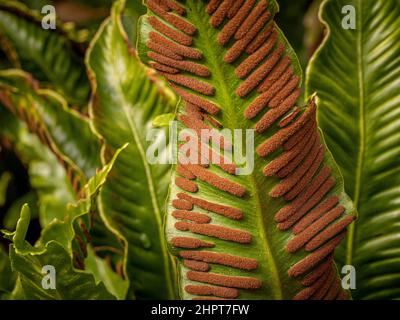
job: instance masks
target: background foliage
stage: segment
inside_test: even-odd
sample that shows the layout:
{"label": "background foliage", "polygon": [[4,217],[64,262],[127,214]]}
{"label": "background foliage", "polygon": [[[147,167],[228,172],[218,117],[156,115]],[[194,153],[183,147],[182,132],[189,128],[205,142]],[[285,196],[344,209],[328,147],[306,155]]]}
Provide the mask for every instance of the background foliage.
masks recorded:
{"label": "background foliage", "polygon": [[[0,0],[0,228],[8,230],[0,241],[0,299],[92,299],[177,298],[174,263],[165,251],[162,226],[164,201],[169,183],[169,167],[147,168],[144,162],[133,164],[126,159],[139,156],[145,147],[144,135],[158,115],[175,111],[177,99],[161,80],[141,64],[133,52],[136,40],[138,18],[146,11],[138,0],[127,0],[122,13],[122,1],[113,6],[111,0],[73,1],[24,0],[18,1]],[[296,52],[306,75],[306,96],[318,91],[320,100],[319,123],[324,131],[329,146],[344,175],[346,190],[356,203],[360,217],[347,243],[338,254],[337,261],[360,266],[359,288],[353,297],[362,299],[399,298],[400,271],[399,202],[399,81],[400,59],[399,16],[400,5],[398,0],[362,1],[368,4],[361,7],[361,1],[326,0],[323,24],[317,19],[322,0],[278,0],[281,8],[277,22]],[[31,281],[41,276],[38,267],[48,262],[50,257],[56,257],[60,264],[68,267],[60,277],[60,289],[50,294],[33,286]],[[310,62],[329,28],[339,30],[340,18],[334,13],[350,1],[360,13],[358,31],[347,33],[333,32]],[[40,28],[41,8],[46,4],[53,4],[57,11],[57,28],[53,33]],[[365,151],[362,165],[352,159],[360,159],[360,148]],[[349,43],[354,42],[361,42],[358,53]],[[159,179],[160,185],[155,188],[153,179]],[[354,81],[361,73],[365,76],[358,82]],[[365,137],[353,144],[353,137]],[[110,104],[111,99],[118,100],[117,106]],[[332,56],[343,58],[338,62]]]}

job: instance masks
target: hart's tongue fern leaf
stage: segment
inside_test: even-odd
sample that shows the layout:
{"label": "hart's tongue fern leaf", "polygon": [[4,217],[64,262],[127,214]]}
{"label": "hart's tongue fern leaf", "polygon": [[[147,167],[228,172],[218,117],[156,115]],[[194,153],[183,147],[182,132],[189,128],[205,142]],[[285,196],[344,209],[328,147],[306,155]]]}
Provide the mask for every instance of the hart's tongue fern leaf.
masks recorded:
{"label": "hart's tongue fern leaf", "polygon": [[124,1],[118,1],[113,5],[111,17],[103,23],[92,43],[86,60],[93,90],[93,99],[89,109],[92,120],[93,129],[104,142],[103,149],[103,158],[107,159],[116,150],[124,144],[129,143],[113,167],[107,180],[100,193],[99,202],[99,212],[108,227],[124,245],[125,255],[123,270],[130,280],[128,298],[165,300],[175,298],[175,266],[167,250],[162,223],[164,219],[163,206],[167,197],[171,165],[150,166],[146,158],[146,152],[150,143],[146,140],[147,134],[152,127],[153,121],[158,116],[173,112],[177,102],[175,95],[167,86],[165,82],[156,75],[154,71],[141,64],[135,51],[128,43],[128,38],[123,28],[121,17]]}
{"label": "hart's tongue fern leaf", "polygon": [[39,80],[51,85],[58,93],[62,94],[69,104],[82,111],[89,98],[90,92],[89,82],[84,67],[82,59],[83,52],[82,45],[77,42],[79,39],[77,32],[73,30],[67,31],[67,27],[58,23],[55,30],[43,29],[41,25],[43,15],[35,11],[31,11],[28,7],[17,1],[2,0],[0,4],[0,40],[7,44],[7,49],[9,58],[13,63],[15,67],[21,68],[33,74]]}
{"label": "hart's tongue fern leaf", "polygon": [[[343,174],[347,192],[352,198],[359,214],[359,220],[349,228],[348,236],[344,244],[337,250],[336,261],[345,265],[353,265],[357,271],[357,289],[352,291],[354,299],[400,299],[400,187],[400,81],[400,3],[396,0],[373,1],[347,0],[326,0],[321,8],[321,18],[328,31],[324,42],[310,63],[308,69],[306,91],[311,92],[317,91],[320,99],[319,123],[326,136],[326,140]],[[337,19],[337,14],[345,5],[353,5],[356,11],[356,29],[343,30],[341,19]]]}
{"label": "hart's tongue fern leaf", "polygon": [[[162,0],[147,0],[148,14],[142,18],[139,45],[142,60],[159,71],[182,98],[178,115],[182,128],[201,129],[255,129],[255,167],[252,174],[245,176],[235,175],[236,164],[203,165],[177,164],[170,193],[166,231],[171,251],[179,258],[182,298],[301,299],[347,299],[347,293],[341,289],[339,276],[332,260],[332,253],[345,235],[347,226],[353,221],[352,206],[343,190],[342,180],[318,130],[315,117],[316,105],[312,99],[304,109],[296,105],[300,96],[301,74],[297,59],[283,35],[273,20],[278,7],[275,1],[236,0],[210,1],[188,0],[184,1]],[[219,152],[224,142],[221,137],[218,148],[214,146],[212,152]]]}

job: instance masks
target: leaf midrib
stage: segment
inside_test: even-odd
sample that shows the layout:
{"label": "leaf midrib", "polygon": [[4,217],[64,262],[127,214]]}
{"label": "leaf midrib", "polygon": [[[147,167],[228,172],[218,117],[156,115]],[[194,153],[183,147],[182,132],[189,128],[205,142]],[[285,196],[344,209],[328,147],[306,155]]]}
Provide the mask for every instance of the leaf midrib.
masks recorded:
{"label": "leaf midrib", "polygon": [[[356,32],[357,38],[357,65],[358,71],[359,93],[359,147],[356,165],[356,175],[353,200],[355,208],[358,209],[362,183],[362,177],[365,158],[365,130],[366,132],[365,123],[365,92],[364,88],[365,84],[364,72],[363,45],[363,32],[362,9],[362,0],[357,0],[358,10],[359,15],[356,17],[357,25],[357,29],[360,32]],[[346,265],[352,265],[353,261],[356,231],[356,223],[354,223],[349,226],[349,233],[347,241],[346,260]]]}
{"label": "leaf midrib", "polygon": [[[282,285],[278,270],[267,235],[268,234],[262,218],[263,214],[261,210],[261,201],[258,190],[260,190],[252,173],[251,175],[245,176],[252,188],[254,201],[257,203],[256,208],[257,224],[262,228],[258,228],[259,236],[262,241],[266,255],[265,260],[271,272],[273,281],[271,285],[275,300],[283,300],[283,292]],[[231,97],[229,91],[234,90],[234,88],[229,88],[224,80],[223,72],[220,61],[215,61],[214,57],[218,57],[218,55],[214,48],[221,46],[220,45],[211,41],[201,41],[205,44],[204,48],[210,53],[207,57],[212,65],[212,72],[219,84],[224,101],[226,106],[236,106],[235,101]],[[227,118],[230,120],[231,127],[237,128],[241,128],[237,115],[240,114],[229,108],[222,109],[224,113],[228,114]],[[193,11],[193,16],[196,20],[195,24],[199,30],[206,30],[211,26],[207,25],[204,25],[201,19],[197,19],[197,15]],[[225,64],[224,60],[221,64]],[[199,33],[198,32],[200,38],[200,31]]]}

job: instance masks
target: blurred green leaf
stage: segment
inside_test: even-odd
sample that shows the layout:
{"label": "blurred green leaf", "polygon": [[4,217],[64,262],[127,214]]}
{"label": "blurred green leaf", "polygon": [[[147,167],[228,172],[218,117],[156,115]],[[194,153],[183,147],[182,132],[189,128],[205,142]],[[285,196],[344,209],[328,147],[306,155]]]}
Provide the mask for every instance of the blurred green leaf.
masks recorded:
{"label": "blurred green leaf", "polygon": [[16,280],[16,274],[12,271],[10,261],[8,255],[5,251],[1,245],[0,247],[0,300],[8,299],[10,295],[14,288]]}
{"label": "blurred green leaf", "polygon": [[175,114],[173,113],[169,113],[167,114],[163,114],[156,117],[154,119],[152,123],[153,127],[157,128],[158,127],[165,127],[170,125],[171,121],[173,121],[175,118]]}
{"label": "blurred green leaf", "polygon": [[[85,188],[86,197],[74,205],[69,207],[69,215],[62,221],[54,220],[43,230],[41,238],[34,247],[25,240],[30,220],[30,210],[26,204],[22,209],[15,233],[3,231],[6,238],[12,240],[13,244],[10,248],[10,257],[13,270],[17,272],[21,281],[21,285],[25,299],[115,299],[113,295],[108,292],[102,281],[97,282],[92,274],[74,269],[73,264],[75,256],[77,233],[80,226],[76,226],[75,222],[80,218],[88,218],[93,210],[99,190],[105,182],[112,167],[120,152],[119,149],[108,164],[90,180]],[[57,273],[56,279],[56,289],[52,290],[43,289],[41,282],[44,276],[41,269],[46,265],[54,266]],[[119,287],[113,287],[114,292],[123,295],[123,288],[121,282]],[[113,279],[112,271],[108,270],[108,277]],[[94,269],[99,277],[99,269]],[[85,248],[88,243],[84,243]]]}
{"label": "blurred green leaf", "polygon": [[38,134],[41,139],[48,143],[51,148],[61,160],[66,162],[72,167],[74,171],[81,173],[81,178],[84,182],[86,178],[92,177],[101,163],[100,158],[100,144],[97,138],[91,131],[88,120],[73,110],[69,108],[65,100],[59,95],[53,91],[41,89],[31,75],[20,70],[14,69],[0,71],[0,91],[2,91],[0,98],[11,109],[26,121],[32,131]]}
{"label": "blurred green leaf", "polygon": [[[62,220],[67,215],[67,204],[75,201],[76,195],[67,177],[65,169],[61,165],[55,155],[50,151],[48,147],[41,142],[37,136],[28,132],[25,124],[14,117],[9,111],[4,109],[4,107],[0,107],[1,116],[0,119],[0,134],[13,142],[16,153],[24,164],[27,166],[31,185],[37,194],[38,198],[39,216],[42,228],[46,226],[55,218]],[[19,215],[20,204],[16,204],[19,208],[16,208]],[[11,222],[6,227],[11,226]]]}
{"label": "blurred green leaf", "polygon": [[159,115],[175,111],[176,97],[165,83],[156,77],[153,71],[143,66],[128,41],[120,20],[124,2],[118,0],[114,5],[111,18],[105,21],[91,44],[87,57],[87,65],[91,76],[94,95],[93,103],[90,108],[95,130],[104,140],[106,147],[104,154],[106,158],[110,151],[116,149],[123,143],[130,142],[129,146],[121,153],[101,193],[100,211],[106,223],[126,244],[127,259],[124,271],[130,282],[129,297],[156,299],[175,298],[175,272],[173,264],[166,247],[163,231],[164,205],[169,185],[170,165],[150,166],[146,158],[146,150],[150,143],[146,138],[147,134],[152,127],[153,120]]}
{"label": "blurred green leaf", "polygon": [[[3,107],[0,111],[2,116],[0,119],[0,135],[6,136],[14,142],[16,151],[24,163],[28,164],[29,175],[32,188],[37,192],[39,201],[40,221],[43,228],[51,224],[51,228],[46,228],[42,234],[42,238],[47,240],[56,239],[67,245],[69,237],[72,237],[71,229],[66,228],[62,221],[71,214],[67,209],[67,204],[75,202],[76,195],[72,188],[65,171],[53,153],[39,140],[37,136],[29,133],[26,128],[25,124],[13,117],[12,114]],[[107,252],[107,258],[113,255],[115,250],[121,250],[121,253],[115,255],[117,259],[112,258],[114,263],[123,258],[123,252],[120,244],[112,233],[107,228],[97,215],[93,218],[95,222],[92,239],[93,245],[101,249],[106,247],[114,250]],[[35,194],[31,193],[26,195],[14,203],[7,214],[5,221],[5,227],[8,229],[13,229],[18,219],[21,206],[26,202],[31,203],[36,200],[29,198]],[[77,245],[75,250],[80,250]],[[94,208],[91,214],[95,214]]]}
{"label": "blurred green leaf", "polygon": [[[321,9],[320,16],[328,31],[323,44],[313,58],[307,72],[307,95],[317,92],[320,99],[318,117],[319,124],[324,131],[328,145],[342,171],[347,192],[353,199],[359,214],[358,221],[350,227],[346,243],[338,251],[337,260],[343,265],[353,265],[357,272],[357,289],[352,292],[355,299],[400,299],[400,122],[400,2],[396,0],[330,0],[324,2]],[[356,13],[354,17],[356,24],[355,29],[344,29],[342,22],[351,16],[342,15],[342,10],[347,5],[353,6]]]}
{"label": "blurred green leaf", "polygon": [[11,179],[12,178],[10,173],[8,172],[4,172],[0,177],[0,207],[1,207],[5,204],[8,186]]}
{"label": "blurred green leaf", "polygon": [[22,208],[20,213],[20,217],[18,221],[17,220],[16,230],[12,232],[7,230],[1,230],[5,238],[13,242],[20,252],[24,253],[28,252],[37,253],[43,252],[43,248],[33,247],[25,239],[27,234],[30,221],[31,218],[29,206],[25,204]]}
{"label": "blurred green leaf", "polygon": [[136,46],[138,21],[141,15],[145,14],[147,9],[142,3],[142,1],[127,1],[126,4],[125,9],[121,16],[121,21],[123,25],[125,31],[132,46],[134,47]]}
{"label": "blurred green leaf", "polygon": [[31,9],[38,10],[40,11],[42,7],[46,5],[53,4],[53,1],[47,0],[19,0],[19,2],[23,3],[28,7]]}
{"label": "blurred green leaf", "polygon": [[[39,254],[27,252],[21,253],[16,246],[12,246],[10,250],[10,255],[13,269],[18,272],[23,290],[25,298],[31,300],[41,299],[52,300],[111,300],[115,297],[107,291],[103,283],[96,284],[95,280],[93,275],[78,271],[73,268],[71,258],[65,248],[55,241],[52,241],[47,244],[44,252]],[[52,290],[43,289],[41,283],[45,274],[41,272],[42,268],[47,265],[52,265],[56,271],[56,289]]]}
{"label": "blurred green leaf", "polygon": [[40,20],[42,16],[30,12],[28,8],[18,2],[6,1],[0,2],[0,31],[13,45],[24,69],[33,73],[40,81],[45,81],[66,97],[67,101],[73,105],[84,106],[89,98],[90,91],[89,84],[85,71],[83,61],[74,43],[62,32],[58,32],[51,29],[42,29]]}
{"label": "blurred green leaf", "polygon": [[91,247],[88,247],[88,256],[85,261],[86,269],[91,271],[97,281],[102,281],[110,293],[111,293],[120,300],[125,299],[129,285],[129,281],[123,279],[112,270],[105,260],[98,258]]}
{"label": "blurred green leaf", "polygon": [[305,32],[304,17],[310,4],[311,4],[313,0],[278,0],[280,10],[276,17],[276,21],[279,26],[282,30],[293,48],[298,56],[304,71],[308,61],[307,53],[304,47],[304,40]]}
{"label": "blurred green leaf", "polygon": [[97,211],[97,200],[100,190],[106,182],[108,176],[121,152],[127,146],[123,146],[118,150],[117,150],[107,165],[106,165],[93,177],[89,181],[82,191],[84,198],[80,200],[75,204],[69,204],[67,208],[67,213],[63,220],[56,219],[49,223],[43,231],[39,243],[45,244],[47,242],[54,240],[65,246],[65,249],[74,251],[76,255],[74,258],[80,260],[76,261],[82,264],[84,259],[86,256],[86,246],[90,239],[88,239],[92,223],[92,214]]}
{"label": "blurred green leaf", "polygon": [[3,225],[6,229],[11,230],[15,228],[18,220],[20,216],[21,209],[24,204],[28,204],[31,209],[31,215],[33,219],[38,218],[39,216],[39,210],[37,205],[39,200],[37,195],[35,191],[31,191],[26,194],[15,200],[7,211],[4,217],[3,221]]}

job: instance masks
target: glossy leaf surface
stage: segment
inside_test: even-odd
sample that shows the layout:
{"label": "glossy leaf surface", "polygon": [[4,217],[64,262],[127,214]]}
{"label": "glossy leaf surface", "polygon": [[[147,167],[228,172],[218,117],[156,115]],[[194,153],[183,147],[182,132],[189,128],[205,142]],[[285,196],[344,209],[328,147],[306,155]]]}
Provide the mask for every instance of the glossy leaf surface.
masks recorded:
{"label": "glossy leaf surface", "polygon": [[[346,1],[324,1],[321,11],[321,18],[328,30],[328,34],[323,44],[313,59],[308,70],[307,87],[308,95],[317,92],[320,99],[320,107],[318,115],[319,124],[324,131],[328,145],[343,174],[347,193],[352,197],[359,213],[359,219],[350,229],[346,244],[339,252],[338,259],[341,264],[354,265],[357,272],[357,288],[354,292],[354,297],[360,299],[400,299],[400,150],[400,18],[400,10],[399,1],[393,0],[382,1],[362,0]],[[346,23],[355,22],[354,29],[343,30],[342,20]],[[342,8],[349,5],[354,7],[356,16],[352,15],[353,11],[347,7],[346,16],[342,14]]]}

